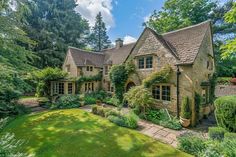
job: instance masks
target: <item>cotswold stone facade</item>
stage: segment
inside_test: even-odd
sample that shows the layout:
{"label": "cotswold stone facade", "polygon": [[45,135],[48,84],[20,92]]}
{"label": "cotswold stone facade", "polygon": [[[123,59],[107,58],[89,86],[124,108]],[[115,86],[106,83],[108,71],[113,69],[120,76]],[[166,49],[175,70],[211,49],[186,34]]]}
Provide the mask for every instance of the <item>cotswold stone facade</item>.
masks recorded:
{"label": "cotswold stone facade", "polygon": [[[102,77],[100,81],[94,81],[83,83],[79,90],[74,81],[72,94],[88,92],[103,89],[109,92],[113,92],[114,90],[108,76],[109,71],[112,66],[125,63],[127,60],[132,59],[136,67],[136,74],[132,74],[127,81],[125,88],[126,91],[133,86],[141,85],[143,80],[153,73],[161,70],[166,65],[172,66],[173,72],[168,83],[153,84],[150,90],[151,90],[156,101],[156,106],[162,108],[166,108],[173,114],[178,115],[180,111],[180,105],[184,96],[188,96],[190,98],[192,106],[192,121],[194,125],[196,119],[194,98],[196,93],[200,94],[202,96],[204,105],[209,105],[209,92],[210,94],[209,80],[213,75],[215,71],[212,41],[211,25],[210,20],[202,23],[175,31],[167,33],[161,35],[149,28],[145,28],[145,29],[136,43],[125,45],[123,43],[120,39],[116,41],[116,47],[105,50],[99,53],[95,52],[89,52],[71,47],[69,48],[62,68],[69,73],[71,77],[75,78],[86,77],[92,77],[101,73]],[[72,93],[66,89],[68,85],[65,80],[64,93],[58,93],[58,91],[62,91],[62,85],[59,86],[53,81],[51,87],[52,91],[52,95]]]}

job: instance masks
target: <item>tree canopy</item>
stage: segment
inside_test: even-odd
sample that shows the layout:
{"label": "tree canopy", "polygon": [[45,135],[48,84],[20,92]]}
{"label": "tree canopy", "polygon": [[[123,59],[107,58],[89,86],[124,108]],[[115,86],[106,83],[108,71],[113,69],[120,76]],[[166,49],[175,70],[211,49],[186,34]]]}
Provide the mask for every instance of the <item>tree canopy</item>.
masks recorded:
{"label": "tree canopy", "polygon": [[87,21],[81,17],[81,15],[75,12],[75,7],[77,6],[74,0],[33,0],[26,3],[28,6],[30,11],[25,13],[26,20],[25,27],[26,31],[31,39],[36,41],[37,45],[33,49],[40,58],[35,65],[40,68],[48,66],[61,66],[65,56],[68,46],[72,46],[80,48],[85,48],[87,44],[87,38],[89,34],[89,26]]}

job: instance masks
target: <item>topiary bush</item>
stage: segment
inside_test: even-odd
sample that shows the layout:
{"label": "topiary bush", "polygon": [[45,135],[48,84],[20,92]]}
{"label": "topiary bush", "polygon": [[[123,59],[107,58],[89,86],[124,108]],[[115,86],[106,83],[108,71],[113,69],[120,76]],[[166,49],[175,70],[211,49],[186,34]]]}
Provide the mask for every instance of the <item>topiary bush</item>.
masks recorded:
{"label": "topiary bush", "polygon": [[223,96],[225,97],[221,97],[216,100],[215,99],[214,105],[215,103],[215,114],[218,125],[226,129],[231,132],[236,132],[236,117],[235,119],[236,111],[236,96]]}
{"label": "topiary bush", "polygon": [[183,98],[181,106],[181,113],[180,114],[182,118],[189,119],[191,118],[191,114],[190,101],[188,97],[186,96],[184,97]]}
{"label": "topiary bush", "polygon": [[220,127],[209,127],[208,130],[208,134],[211,139],[216,140],[223,140],[224,138],[224,134],[227,132],[224,128]]}

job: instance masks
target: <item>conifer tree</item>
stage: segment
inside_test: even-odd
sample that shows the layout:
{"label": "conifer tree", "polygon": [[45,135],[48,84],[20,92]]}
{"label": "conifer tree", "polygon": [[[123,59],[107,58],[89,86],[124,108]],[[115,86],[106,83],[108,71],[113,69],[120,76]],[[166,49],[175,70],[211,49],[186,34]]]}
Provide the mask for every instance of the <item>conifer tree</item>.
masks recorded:
{"label": "conifer tree", "polygon": [[109,38],[107,34],[107,31],[106,26],[103,20],[101,12],[99,12],[96,17],[96,21],[94,27],[92,28],[92,32],[90,36],[90,43],[92,47],[95,51],[103,51],[101,50],[108,48],[111,44],[111,40],[110,42]]}

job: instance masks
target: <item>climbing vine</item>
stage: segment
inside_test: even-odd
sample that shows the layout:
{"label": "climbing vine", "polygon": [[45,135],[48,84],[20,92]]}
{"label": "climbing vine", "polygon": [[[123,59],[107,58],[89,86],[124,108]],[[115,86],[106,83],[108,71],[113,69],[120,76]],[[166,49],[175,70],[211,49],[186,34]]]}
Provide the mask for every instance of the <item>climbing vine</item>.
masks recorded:
{"label": "climbing vine", "polygon": [[116,96],[120,101],[121,103],[123,100],[123,95],[125,91],[125,84],[127,81],[130,74],[135,73],[136,69],[135,65],[134,64],[132,58],[125,63],[126,64],[116,65],[112,66],[111,70],[110,71],[109,76],[113,86],[114,86],[115,90],[115,94]]}
{"label": "climbing vine", "polygon": [[80,91],[82,84],[86,82],[98,81],[102,81],[102,73],[100,72],[99,74],[92,76],[82,76],[76,80],[77,84],[77,89]]}
{"label": "climbing vine", "polygon": [[210,85],[209,100],[210,103],[213,103],[215,98],[215,88],[217,81],[217,75],[215,72],[212,77],[209,79]]}
{"label": "climbing vine", "polygon": [[161,70],[162,71],[155,72],[153,73],[145,79],[143,80],[143,84],[146,88],[150,88],[153,84],[163,83],[167,83],[169,81],[172,71],[173,71],[170,65],[168,65],[164,66]]}

